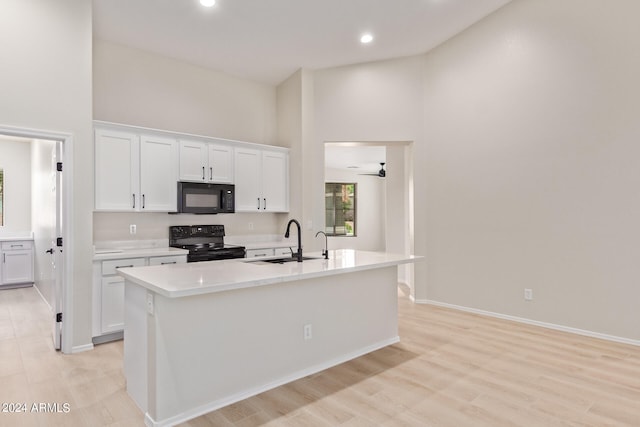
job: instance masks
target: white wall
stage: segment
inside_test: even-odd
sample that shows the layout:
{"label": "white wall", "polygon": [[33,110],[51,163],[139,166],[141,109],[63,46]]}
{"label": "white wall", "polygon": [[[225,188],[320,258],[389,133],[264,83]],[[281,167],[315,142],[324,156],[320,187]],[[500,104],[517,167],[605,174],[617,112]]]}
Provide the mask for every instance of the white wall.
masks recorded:
{"label": "white wall", "polygon": [[315,194],[322,194],[324,185],[322,180],[306,179],[311,176],[323,176],[324,164],[324,146],[315,145],[314,122],[314,71],[300,69],[277,87],[277,138],[282,144],[290,148],[290,211],[281,227],[285,225],[288,218],[295,218],[300,222],[303,229],[302,242],[305,251],[320,250],[324,245],[314,238],[316,232],[324,229],[323,207],[324,203],[323,199],[321,205],[317,205],[318,200]]}
{"label": "white wall", "polygon": [[[402,250],[421,255],[426,253],[426,199],[426,170],[421,164],[423,159],[405,155],[410,146],[423,146],[424,118],[423,68],[424,59],[421,55],[399,59],[320,70],[314,72],[315,144],[323,148],[325,142],[338,141],[353,141],[386,142],[387,150],[391,150],[394,163],[404,172],[402,178],[394,174],[400,170],[389,171],[392,184],[394,205],[388,207],[391,217],[400,216],[404,217],[403,223],[388,223],[391,233],[403,232],[410,226],[408,188],[412,186],[416,189],[412,201],[416,217],[411,231],[415,237],[414,242],[390,238],[390,250]],[[420,262],[411,267],[415,273],[414,296],[418,299],[425,299],[427,294],[426,271],[427,262]],[[324,206],[323,191],[314,191],[315,203],[321,213]],[[411,282],[410,269],[401,269],[400,280]],[[321,175],[313,174],[304,178],[323,183]],[[402,187],[402,202],[398,197],[398,187]],[[387,169],[393,169],[389,163]],[[410,182],[410,172],[413,178]]]}
{"label": "white wall", "polygon": [[[640,185],[640,122],[638,118],[640,110],[640,28],[637,24],[640,3],[633,0],[619,0],[613,5],[602,1],[566,0],[521,0],[512,3],[426,56],[425,68],[425,138],[428,143],[417,155],[427,172],[428,226],[428,299],[477,308],[636,340],[640,339],[640,286],[640,264],[638,260],[640,201],[637,196]],[[534,301],[523,301],[523,288],[533,288]]]}
{"label": "white wall", "polygon": [[54,2],[46,0],[3,0],[0,16],[0,51],[5,59],[10,58],[10,66],[0,66],[0,123],[4,125],[62,132],[73,135],[73,152],[67,152],[67,159],[73,158],[73,189],[66,189],[73,192],[74,198],[72,212],[73,224],[68,224],[73,230],[73,269],[71,286],[73,290],[73,313],[65,313],[65,318],[73,324],[73,337],[64,337],[66,345],[71,341],[74,348],[91,343],[91,246],[93,183],[93,162],[91,90],[91,51],[92,29],[91,3],[84,0],[62,0]]}
{"label": "white wall", "polygon": [[[198,67],[166,57],[99,40],[94,40],[94,119],[153,128],[274,145],[283,145],[276,138],[276,87],[233,77],[223,73]],[[224,224],[228,235],[259,234],[276,234],[285,231],[281,226],[283,214],[257,214],[241,213],[230,215],[175,215],[144,213],[94,213],[93,241],[167,239],[169,225],[198,224]],[[129,234],[129,224],[137,224],[137,234],[133,236]]]}
{"label": "white wall", "polygon": [[29,141],[0,138],[0,169],[4,170],[3,224],[0,228],[0,236],[7,236],[20,234],[27,235],[32,232],[31,219],[31,147]]}
{"label": "white wall", "polygon": [[[639,235],[640,201],[633,197],[640,185],[639,153],[640,69],[640,30],[635,23],[640,4],[630,0],[617,1],[615,9],[598,1],[516,0],[426,55],[408,58],[315,71],[316,144],[338,140],[410,140],[414,194],[414,253],[426,256],[426,262],[415,264],[415,298],[421,301],[429,300],[470,307],[630,339],[640,339],[638,310],[640,270],[635,257]],[[534,301],[524,302],[523,288],[533,288]]]}
{"label": "white wall", "polygon": [[357,172],[326,168],[325,173],[325,182],[357,183],[356,218],[356,237],[328,237],[328,245],[331,250],[346,248],[373,251],[385,251],[385,245],[386,189],[385,180],[374,176],[366,176],[358,175]]}
{"label": "white wall", "polygon": [[267,144],[278,145],[276,139],[276,91],[274,86],[241,79],[155,54],[99,40],[94,40],[93,72],[94,84],[94,119],[154,128]]}

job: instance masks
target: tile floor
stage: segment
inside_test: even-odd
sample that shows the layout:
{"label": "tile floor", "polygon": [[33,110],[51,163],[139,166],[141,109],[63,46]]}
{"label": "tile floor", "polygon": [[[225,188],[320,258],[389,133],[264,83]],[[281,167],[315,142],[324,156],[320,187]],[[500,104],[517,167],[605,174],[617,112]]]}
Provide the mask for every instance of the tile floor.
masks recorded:
{"label": "tile floor", "polygon": [[[144,426],[142,414],[126,393],[122,365],[123,348],[122,341],[97,346],[94,351],[71,355],[67,355],[54,351],[53,347],[49,309],[35,289],[31,287],[0,291],[0,402],[3,406],[0,410],[0,427],[39,426]],[[40,403],[48,406],[40,413]],[[14,412],[19,409],[27,412]]]}

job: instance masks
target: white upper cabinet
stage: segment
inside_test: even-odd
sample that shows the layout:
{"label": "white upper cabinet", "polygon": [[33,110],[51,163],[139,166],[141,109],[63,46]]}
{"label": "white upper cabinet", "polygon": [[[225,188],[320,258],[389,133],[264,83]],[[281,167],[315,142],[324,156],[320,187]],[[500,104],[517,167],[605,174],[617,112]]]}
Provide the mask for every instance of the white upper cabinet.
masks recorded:
{"label": "white upper cabinet", "polygon": [[210,182],[221,183],[234,183],[234,163],[233,158],[234,150],[230,145],[208,143],[209,177]]}
{"label": "white upper cabinet", "polygon": [[139,136],[133,133],[112,130],[96,129],[95,134],[95,209],[109,211],[135,211],[140,207],[139,178]]}
{"label": "white upper cabinet", "polygon": [[206,173],[206,169],[208,162],[208,157],[207,144],[203,142],[180,140],[179,145],[179,177],[181,181],[205,182],[207,177]]}
{"label": "white upper cabinet", "polygon": [[240,212],[289,212],[289,152],[287,148],[255,144],[244,142],[151,129],[105,122],[95,121],[95,210],[111,212],[177,212],[177,181],[235,184],[235,211]]}
{"label": "white upper cabinet", "polygon": [[177,190],[178,166],[176,160],[178,153],[178,145],[175,139],[154,136],[142,135],[140,142],[140,174],[141,210],[152,212],[175,212],[177,208]]}
{"label": "white upper cabinet", "polygon": [[242,148],[236,148],[234,153],[235,175],[236,212],[289,212],[289,179],[288,152],[281,150]]}
{"label": "white upper cabinet", "polygon": [[177,163],[178,147],[176,140],[168,138],[109,129],[95,129],[95,209],[101,211],[120,211],[176,212],[177,206],[177,189],[178,167]]}
{"label": "white upper cabinet", "polygon": [[205,182],[220,183],[233,183],[234,176],[233,171],[233,148],[230,144],[184,140],[180,140],[179,167],[179,177],[181,181]]}
{"label": "white upper cabinet", "polygon": [[235,173],[235,203],[237,212],[257,212],[262,210],[261,189],[261,151],[247,148],[236,148],[234,153]]}
{"label": "white upper cabinet", "polygon": [[274,212],[289,212],[289,185],[288,180],[289,176],[288,157],[287,153],[276,151],[262,150],[262,184],[263,210]]}

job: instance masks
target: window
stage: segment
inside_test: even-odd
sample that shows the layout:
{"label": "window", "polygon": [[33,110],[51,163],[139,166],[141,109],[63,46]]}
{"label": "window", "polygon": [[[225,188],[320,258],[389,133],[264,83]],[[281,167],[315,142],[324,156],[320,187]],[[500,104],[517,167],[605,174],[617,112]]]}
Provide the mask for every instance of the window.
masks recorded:
{"label": "window", "polygon": [[3,217],[3,189],[4,185],[3,178],[3,169],[0,169],[0,226],[4,226]]}
{"label": "window", "polygon": [[325,183],[325,231],[327,235],[336,236],[356,236],[356,183]]}

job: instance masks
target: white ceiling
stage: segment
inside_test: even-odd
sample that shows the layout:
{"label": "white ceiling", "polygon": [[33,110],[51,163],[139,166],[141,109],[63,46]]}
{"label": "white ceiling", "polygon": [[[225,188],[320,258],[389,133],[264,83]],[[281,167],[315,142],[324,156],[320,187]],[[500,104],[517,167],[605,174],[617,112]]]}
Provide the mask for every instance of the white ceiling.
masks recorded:
{"label": "white ceiling", "polygon": [[[261,0],[218,0],[213,8],[203,8],[197,0],[93,0],[94,21],[93,25],[94,37],[154,52],[240,77],[277,85],[300,68],[318,69],[424,53],[468,27],[510,1],[506,0]],[[375,38],[372,43],[363,46],[358,40],[363,32],[372,32]]]}

